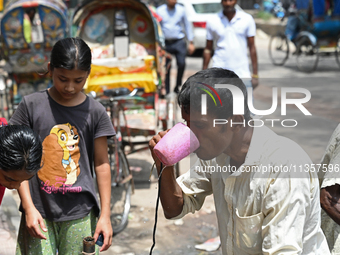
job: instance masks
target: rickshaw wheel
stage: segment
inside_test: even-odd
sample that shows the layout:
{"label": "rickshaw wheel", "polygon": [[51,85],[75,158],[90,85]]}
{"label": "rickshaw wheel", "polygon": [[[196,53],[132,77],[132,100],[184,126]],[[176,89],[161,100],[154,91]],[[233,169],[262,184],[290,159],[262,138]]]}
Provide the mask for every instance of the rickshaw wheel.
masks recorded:
{"label": "rickshaw wheel", "polygon": [[270,38],[269,47],[268,49],[270,58],[273,64],[277,66],[281,66],[284,65],[288,58],[289,54],[289,45],[288,40],[285,34],[280,32]]}
{"label": "rickshaw wheel", "polygon": [[299,70],[305,72],[311,72],[315,71],[316,68],[318,63],[319,55],[319,50],[318,46],[314,46],[308,37],[304,36],[305,37],[300,38],[297,43],[297,51],[296,56],[297,54],[297,65]]}
{"label": "rickshaw wheel", "polygon": [[[133,183],[132,176],[127,159],[124,153],[120,148],[116,152],[116,144],[108,142],[109,152],[109,159],[111,171],[111,203],[110,207],[111,211],[111,220],[113,235],[117,234],[124,230],[128,223],[128,216],[130,208],[131,202],[131,195],[133,191]],[[115,160],[118,156],[118,162]]]}

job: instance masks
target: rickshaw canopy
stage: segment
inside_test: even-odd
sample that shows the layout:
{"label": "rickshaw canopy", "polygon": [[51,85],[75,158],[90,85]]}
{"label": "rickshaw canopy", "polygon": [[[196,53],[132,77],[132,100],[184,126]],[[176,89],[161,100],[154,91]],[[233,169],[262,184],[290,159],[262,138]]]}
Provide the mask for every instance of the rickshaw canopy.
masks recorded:
{"label": "rickshaw canopy", "polygon": [[[153,39],[151,41],[157,41],[160,46],[164,48],[165,42],[162,32],[159,25],[157,23],[157,19],[153,18],[152,10],[148,6],[147,4],[139,0],[85,0],[76,10],[73,15],[72,22],[73,26],[78,26],[76,30],[81,30],[81,28],[87,21],[92,15],[101,13],[105,10],[110,9],[112,12],[112,9],[122,9],[131,10],[132,13],[128,13],[129,17],[137,12],[140,16],[136,17],[132,20],[128,20],[128,24],[129,28],[135,28],[135,31],[130,31],[133,33],[132,36],[142,37],[146,36]],[[150,35],[151,25],[154,29]],[[94,39],[100,40],[100,38],[91,38]],[[152,20],[152,24],[147,23]],[[76,32],[72,34],[74,35],[78,33]],[[140,41],[140,37],[137,41]],[[148,38],[145,39],[146,42]],[[96,18],[97,20],[100,18]]]}

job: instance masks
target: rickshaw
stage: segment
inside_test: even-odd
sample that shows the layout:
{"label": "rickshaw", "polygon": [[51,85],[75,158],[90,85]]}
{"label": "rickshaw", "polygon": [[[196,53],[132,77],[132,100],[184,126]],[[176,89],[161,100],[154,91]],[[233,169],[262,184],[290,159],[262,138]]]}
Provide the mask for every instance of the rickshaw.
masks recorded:
{"label": "rickshaw", "polygon": [[67,33],[67,8],[62,0],[17,0],[15,1],[10,1],[5,7],[1,21],[1,55],[6,61],[5,69],[11,82],[6,82],[6,85],[10,84],[11,98],[11,105],[14,111],[23,96],[38,91],[46,89],[49,85],[50,80],[43,74],[47,72],[47,65],[53,45],[60,39],[66,37]]}
{"label": "rickshaw", "polygon": [[[70,35],[80,37],[90,46],[92,53],[92,63],[91,72],[84,88],[85,93],[93,96],[106,107],[117,133],[115,141],[109,140],[109,156],[111,167],[112,183],[111,220],[114,233],[118,233],[124,229],[127,223],[130,204],[130,195],[133,184],[126,155],[140,151],[148,148],[148,142],[153,135],[157,134],[159,126],[163,129],[170,128],[175,122],[176,113],[173,109],[175,105],[175,100],[170,102],[160,98],[160,92],[165,74],[165,66],[164,39],[158,22],[149,6],[140,0],[86,0],[74,12],[71,19],[72,26]],[[117,188],[121,188],[121,192],[117,192]],[[120,205],[116,206],[118,200]]]}
{"label": "rickshaw", "polygon": [[340,5],[335,3],[333,6],[333,10],[326,8],[325,3],[328,0],[315,0],[311,1],[307,0],[296,0],[294,8],[294,12],[291,12],[287,22],[287,26],[285,31],[280,31],[271,37],[269,45],[269,53],[272,63],[279,66],[285,64],[289,56],[290,50],[290,45],[294,44],[296,49],[293,55],[296,55],[298,70],[306,72],[312,72],[316,70],[320,57],[335,56],[336,62],[340,66],[339,56],[340,46],[340,18],[338,13]]}
{"label": "rickshaw", "polygon": [[125,112],[128,119],[128,131],[123,127],[123,136],[152,135],[155,133],[155,127],[145,129],[143,124],[137,121],[141,119],[145,120],[148,119],[152,122],[146,113],[155,112],[159,120],[164,122],[165,128],[172,127],[163,121],[170,117],[163,111],[159,114],[158,107],[160,102],[159,97],[161,86],[165,76],[163,56],[164,39],[159,25],[148,5],[138,0],[105,0],[101,1],[97,0],[92,1],[85,1],[75,12],[72,18],[72,36],[79,36],[91,47],[93,59],[91,73],[85,88],[85,93],[94,92],[101,96],[105,90],[116,88],[127,88],[131,91],[135,88],[145,89],[141,97],[129,103],[125,102],[125,108],[138,108],[143,110],[142,115],[143,118],[137,118],[138,111],[130,112]]}

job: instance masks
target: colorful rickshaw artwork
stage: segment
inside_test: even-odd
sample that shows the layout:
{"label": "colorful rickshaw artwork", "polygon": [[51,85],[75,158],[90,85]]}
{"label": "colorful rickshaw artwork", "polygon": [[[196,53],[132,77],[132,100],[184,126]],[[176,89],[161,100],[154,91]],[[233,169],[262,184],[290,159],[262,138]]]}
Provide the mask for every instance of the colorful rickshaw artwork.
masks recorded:
{"label": "colorful rickshaw artwork", "polygon": [[51,0],[48,1],[38,0],[31,1],[27,0],[20,0],[18,1],[10,1],[5,7],[1,24],[1,53],[6,62],[5,68],[8,74],[12,93],[12,104],[14,109],[21,100],[23,96],[38,91],[46,89],[49,85],[50,80],[43,75],[47,72],[47,65],[53,45],[60,39],[66,37],[67,33],[67,9],[63,1]]}
{"label": "colorful rickshaw artwork", "polygon": [[148,136],[156,134],[158,119],[166,119],[166,113],[159,111],[160,106],[159,94],[165,74],[164,69],[164,59],[161,54],[164,47],[164,39],[158,21],[153,15],[148,5],[139,0],[94,0],[85,2],[74,13],[72,19],[72,36],[79,36],[90,46],[92,53],[92,66],[90,76],[85,87],[85,93],[95,92],[97,96],[101,96],[106,90],[118,88],[127,88],[131,91],[136,88],[142,88],[145,93],[139,98],[144,99],[124,102],[126,121],[126,125],[122,128],[124,136]]}

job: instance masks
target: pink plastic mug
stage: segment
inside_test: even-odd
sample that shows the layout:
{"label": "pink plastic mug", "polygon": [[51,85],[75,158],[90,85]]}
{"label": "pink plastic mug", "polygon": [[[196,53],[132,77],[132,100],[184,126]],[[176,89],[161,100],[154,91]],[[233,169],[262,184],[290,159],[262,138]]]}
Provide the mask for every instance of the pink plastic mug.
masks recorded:
{"label": "pink plastic mug", "polygon": [[154,151],[157,157],[161,160],[163,164],[168,166],[173,165],[193,152],[200,147],[199,142],[197,138],[194,134],[189,127],[182,123],[178,123],[173,127],[172,127],[166,135],[158,142],[154,148]]}

